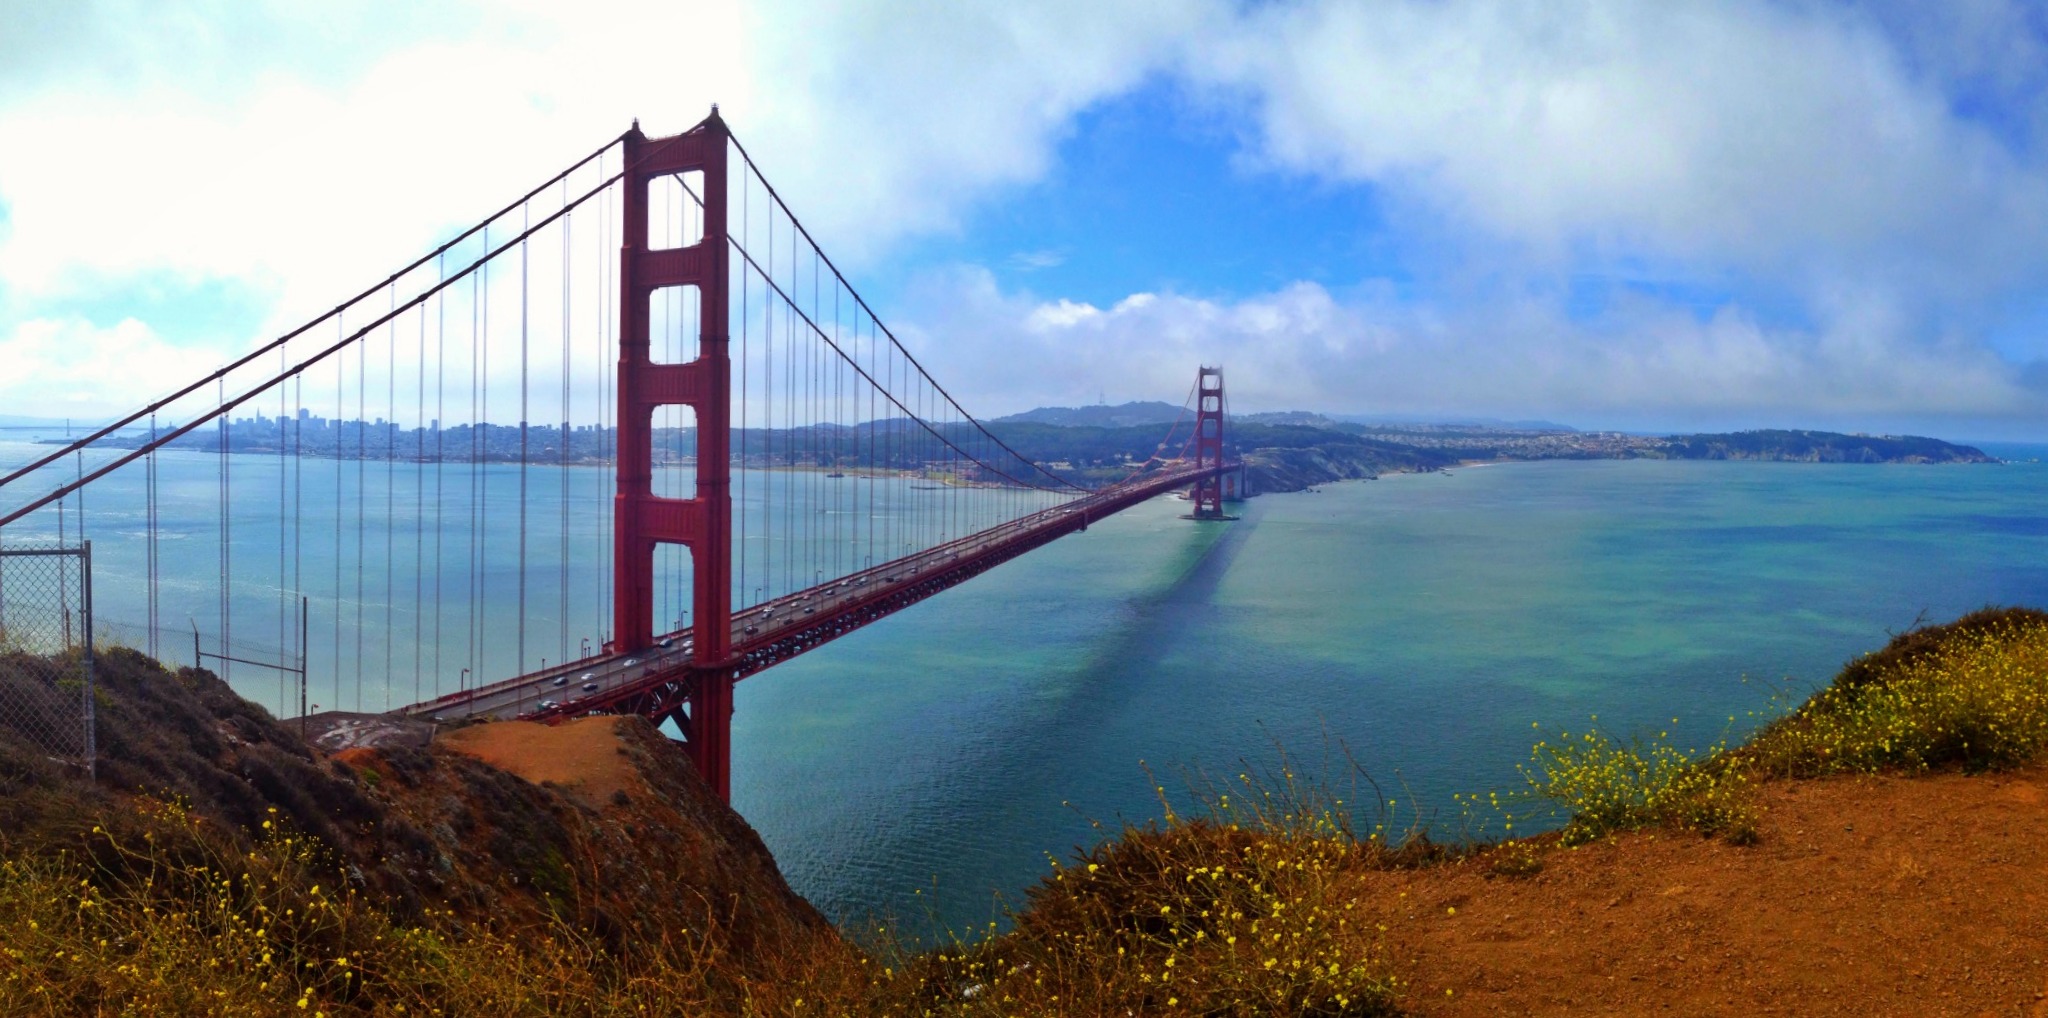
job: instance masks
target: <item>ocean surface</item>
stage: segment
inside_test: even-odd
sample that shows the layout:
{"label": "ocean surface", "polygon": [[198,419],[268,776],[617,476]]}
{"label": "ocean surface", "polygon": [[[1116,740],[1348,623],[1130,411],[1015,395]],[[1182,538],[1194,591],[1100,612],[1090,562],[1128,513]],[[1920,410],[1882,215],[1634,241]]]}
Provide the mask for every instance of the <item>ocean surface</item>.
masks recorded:
{"label": "ocean surface", "polygon": [[[1702,746],[1753,727],[1775,689],[1804,693],[1894,632],[1994,603],[2048,605],[2048,474],[2048,447],[1985,446],[2015,462],[1992,466],[1876,466],[1650,461],[1539,462],[1465,468],[1251,499],[1228,524],[1181,520],[1187,504],[1168,497],[1140,506],[741,684],[736,694],[734,804],[760,832],[796,889],[842,923],[893,915],[913,934],[981,929],[1074,848],[1162,814],[1156,784],[1178,798],[1190,773],[1226,778],[1289,756],[1299,771],[1350,786],[1348,755],[1396,802],[1395,821],[1456,837],[1463,822],[1452,794],[1516,788],[1536,731],[1589,724]],[[270,457],[234,456],[233,649],[260,659],[297,654],[291,590],[312,591],[313,702],[373,708],[456,687],[462,667],[495,678],[517,653],[504,634],[517,604],[503,573],[469,561],[468,473],[442,484],[440,512],[412,467],[306,460],[301,476],[281,477]],[[163,455],[163,653],[189,659],[192,626],[218,650],[217,456]],[[557,492],[602,489],[608,473],[536,471],[531,556],[547,570],[566,547],[572,566],[529,590],[527,664],[560,657],[603,623],[600,526],[579,516],[557,530]],[[141,646],[139,473],[124,470],[87,499],[102,633]],[[476,585],[491,591],[483,618],[434,613],[429,515],[441,520],[440,583],[452,601]],[[238,690],[277,711],[296,701],[279,674],[239,665],[227,674]],[[335,508],[387,504],[389,524],[335,535]],[[807,584],[810,563],[764,559],[762,581]],[[510,469],[488,468],[480,482],[494,500],[512,497]],[[26,462],[37,448],[0,436],[0,467]],[[54,536],[54,518],[8,531],[8,544]],[[502,552],[517,538],[496,521],[478,543]],[[281,557],[278,534],[295,526],[306,535]]]}

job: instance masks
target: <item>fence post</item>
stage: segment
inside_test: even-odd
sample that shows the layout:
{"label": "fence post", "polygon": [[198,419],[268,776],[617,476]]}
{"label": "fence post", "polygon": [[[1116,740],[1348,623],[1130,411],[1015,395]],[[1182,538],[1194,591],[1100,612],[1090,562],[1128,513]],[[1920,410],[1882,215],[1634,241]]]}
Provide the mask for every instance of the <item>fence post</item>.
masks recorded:
{"label": "fence post", "polygon": [[93,596],[92,542],[87,540],[82,542],[81,561],[81,578],[84,630],[83,658],[84,716],[84,758],[88,778],[96,778],[96,735],[95,658]]}

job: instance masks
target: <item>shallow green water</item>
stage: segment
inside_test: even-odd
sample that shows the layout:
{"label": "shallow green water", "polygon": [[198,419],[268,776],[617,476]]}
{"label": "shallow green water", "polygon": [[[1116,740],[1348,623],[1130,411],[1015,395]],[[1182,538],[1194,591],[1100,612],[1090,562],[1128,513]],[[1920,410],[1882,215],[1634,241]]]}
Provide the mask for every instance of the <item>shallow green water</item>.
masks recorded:
{"label": "shallow green water", "polygon": [[739,686],[734,802],[766,838],[795,887],[841,921],[878,911],[966,930],[984,923],[1047,869],[1046,859],[1101,836],[1088,821],[1146,820],[1160,812],[1140,761],[1176,788],[1183,768],[1235,774],[1241,759],[1270,763],[1278,744],[1311,764],[1340,743],[1408,810],[1455,828],[1454,792],[1514,787],[1532,739],[1531,724],[1584,724],[1590,714],[1621,731],[1667,729],[1696,746],[1746,730],[1776,679],[1804,688],[1825,682],[1843,662],[1920,619],[1942,620],[1990,602],[2048,604],[2048,470],[2038,465],[1917,467],[1643,461],[1515,464],[1346,484],[1251,500],[1236,524],[1194,524],[1173,499],[1145,505]]}

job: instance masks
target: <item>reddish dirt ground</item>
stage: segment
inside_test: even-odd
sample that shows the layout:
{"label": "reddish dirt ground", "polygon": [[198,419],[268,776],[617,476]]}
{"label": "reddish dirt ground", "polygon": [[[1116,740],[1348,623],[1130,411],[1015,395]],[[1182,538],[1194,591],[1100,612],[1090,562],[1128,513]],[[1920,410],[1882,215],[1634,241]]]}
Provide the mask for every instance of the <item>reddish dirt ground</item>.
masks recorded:
{"label": "reddish dirt ground", "polygon": [[623,718],[601,716],[573,719],[554,726],[522,721],[505,721],[470,726],[438,734],[436,742],[536,784],[550,781],[591,804],[604,804],[616,791],[641,792],[644,785],[630,760],[622,754],[618,728]]}
{"label": "reddish dirt ground", "polygon": [[1999,774],[1855,777],[1767,784],[1761,842],[1744,848],[1687,834],[1643,833],[1548,855],[1540,872],[1525,878],[1490,876],[1483,862],[1386,874],[1371,893],[1407,988],[1403,1008],[1415,1015],[1988,1015],[2048,1018],[2048,766]]}

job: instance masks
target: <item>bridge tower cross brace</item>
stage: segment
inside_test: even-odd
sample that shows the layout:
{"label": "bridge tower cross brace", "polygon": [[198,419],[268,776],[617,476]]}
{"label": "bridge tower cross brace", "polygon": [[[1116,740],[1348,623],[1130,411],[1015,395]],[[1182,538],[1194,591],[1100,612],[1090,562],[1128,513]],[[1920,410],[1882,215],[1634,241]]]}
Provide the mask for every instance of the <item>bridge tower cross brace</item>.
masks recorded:
{"label": "bridge tower cross brace", "polygon": [[1193,490],[1194,504],[1193,516],[1198,519],[1226,519],[1223,509],[1224,485],[1220,474],[1214,471],[1222,465],[1223,426],[1223,375],[1221,367],[1201,366],[1198,375],[1195,450],[1197,467],[1209,469],[1197,482]]}
{"label": "bridge tower cross brace", "polygon": [[[728,131],[715,106],[709,117],[684,134],[649,140],[635,124],[623,139],[623,191],[617,408],[618,436],[615,511],[613,652],[630,655],[654,644],[654,556],[658,543],[678,543],[689,548],[692,564],[693,645],[684,708],[672,713],[700,775],[721,798],[729,798],[731,691],[731,585],[729,251],[726,216]],[[697,434],[695,495],[687,500],[658,497],[652,493],[652,413],[664,405],[687,405],[695,411]],[[654,179],[701,173],[703,232],[697,243],[663,250],[649,247],[649,190]],[[653,362],[649,324],[655,292],[672,287],[694,288],[698,299],[699,345],[697,358],[679,365]]]}

